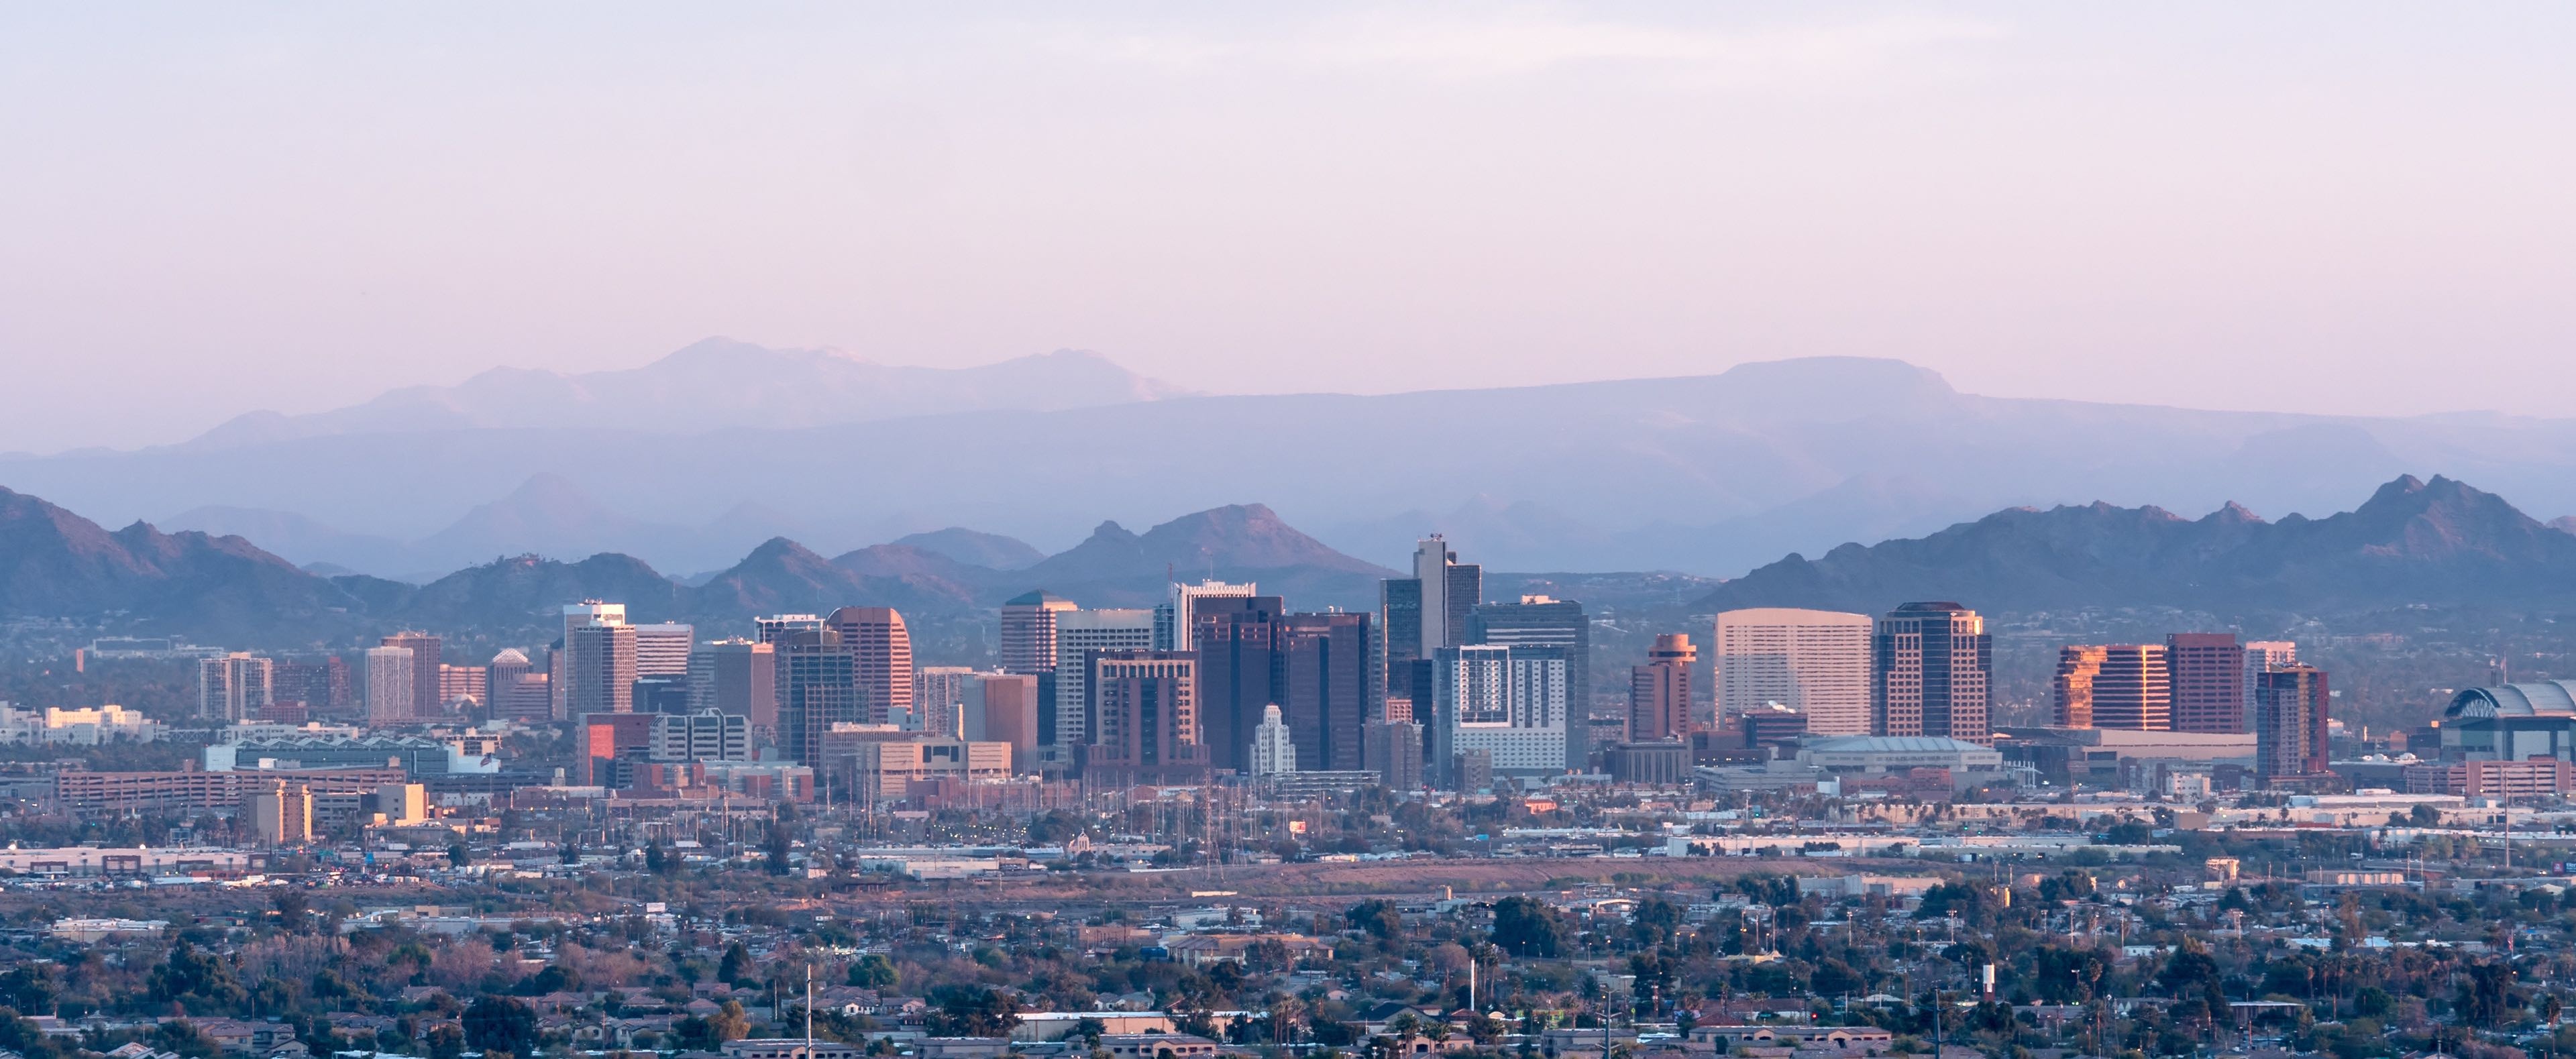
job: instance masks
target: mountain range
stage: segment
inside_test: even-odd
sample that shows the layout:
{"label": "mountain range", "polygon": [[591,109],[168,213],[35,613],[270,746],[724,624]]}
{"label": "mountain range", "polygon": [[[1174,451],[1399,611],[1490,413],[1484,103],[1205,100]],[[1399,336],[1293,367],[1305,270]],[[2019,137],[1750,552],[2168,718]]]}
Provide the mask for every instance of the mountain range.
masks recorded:
{"label": "mountain range", "polygon": [[1959,600],[1983,611],[2021,613],[2092,607],[2163,606],[2230,615],[2335,613],[2423,604],[2555,609],[2576,604],[2576,534],[2532,519],[2499,497],[2445,477],[2404,476],[2383,485],[2355,510],[2314,519],[2294,514],[2271,522],[2234,503],[2194,520],[2158,508],[2093,505],[2009,509],[1917,539],[1843,545],[1813,560],[1794,554],[1720,585],[1695,605],[1703,611],[1777,605],[1878,613],[1907,600]]}
{"label": "mountain range", "polygon": [[[396,627],[544,634],[561,604],[591,597],[623,601],[637,620],[691,620],[713,630],[740,629],[754,613],[827,610],[846,604],[890,605],[932,622],[977,623],[1006,597],[1044,587],[1091,606],[1151,606],[1171,578],[1255,581],[1301,608],[1371,609],[1388,569],[1334,550],[1259,504],[1210,508],[1136,532],[1105,522],[1079,545],[1010,571],[970,560],[977,557],[1025,558],[1025,544],[962,529],[825,556],[783,536],[766,541],[726,568],[684,584],[634,557],[606,552],[572,562],[523,554],[473,565],[419,585],[375,577],[308,572],[242,538],[134,524],[112,532],[43,499],[0,489],[0,619],[69,619],[237,645],[345,644]],[[2576,533],[2532,519],[2499,497],[2450,478],[2399,476],[2349,513],[2268,521],[2234,503],[2192,520],[2159,508],[2092,505],[2007,509],[1918,538],[1840,546],[1813,560],[1794,554],[1723,584],[1675,574],[1488,574],[1489,599],[1529,590],[1576,598],[1640,627],[1743,606],[1791,606],[1876,612],[1911,599],[1957,599],[1996,615],[2136,606],[2185,608],[2227,616],[2359,613],[2407,606],[2476,604],[2547,612],[2576,600]]]}
{"label": "mountain range", "polygon": [[1400,563],[1417,535],[1436,530],[1486,565],[1504,569],[1677,571],[1730,577],[1789,553],[1924,535],[2001,508],[2091,502],[2205,511],[2231,499],[2263,512],[2322,514],[2413,467],[2475,480],[2552,514],[2576,509],[2576,421],[2479,414],[2377,418],[2199,410],[1965,395],[1929,371],[1889,359],[1821,358],[1755,363],[1695,377],[1377,395],[1210,396],[1183,393],[1087,353],[1056,353],[955,372],[874,365],[840,355],[708,340],[635,370],[574,375],[491,372],[456,387],[401,390],[351,408],[299,417],[255,413],[183,445],[0,458],[0,482],[109,518],[250,536],[294,561],[412,581],[497,555],[626,552],[670,570],[708,574],[776,535],[831,553],[964,525],[1057,551],[1082,543],[1103,513],[1144,511],[1159,520],[1259,498],[1342,553]]}
{"label": "mountain range", "polygon": [[1363,608],[1375,604],[1377,579],[1394,572],[1332,551],[1259,505],[1229,506],[1184,516],[1137,534],[1106,522],[1082,545],[1017,569],[998,569],[970,558],[1020,563],[1030,549],[1014,540],[956,529],[854,550],[829,559],[784,536],[764,542],[727,568],[685,585],[632,556],[603,552],[574,562],[526,555],[497,557],[418,585],[384,578],[306,571],[242,538],[195,531],[167,533],[141,522],[113,532],[37,496],[0,491],[0,619],[69,619],[237,645],[285,646],[342,642],[398,627],[544,633],[563,604],[591,597],[622,601],[638,621],[689,620],[718,629],[743,629],[753,614],[828,610],[850,604],[890,605],[933,621],[981,614],[1029,588],[1050,587],[1096,606],[1150,606],[1175,572],[1261,582],[1267,591],[1290,593],[1301,606]]}

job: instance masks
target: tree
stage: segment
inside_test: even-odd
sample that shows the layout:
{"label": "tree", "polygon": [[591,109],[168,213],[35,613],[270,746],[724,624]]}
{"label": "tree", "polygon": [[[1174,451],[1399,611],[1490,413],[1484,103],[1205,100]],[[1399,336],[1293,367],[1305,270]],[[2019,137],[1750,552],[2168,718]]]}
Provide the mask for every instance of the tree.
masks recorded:
{"label": "tree", "polygon": [[717,980],[728,983],[740,982],[748,977],[751,969],[751,957],[744,945],[737,941],[728,945],[721,957],[717,974]]}
{"label": "tree", "polygon": [[679,1020],[673,1025],[680,1049],[696,1051],[717,1051],[724,1042],[741,1039],[748,1034],[750,1025],[747,1013],[738,1001],[728,1000],[715,1015],[704,1017],[690,1017]]}
{"label": "tree", "polygon": [[1392,941],[1401,937],[1403,928],[1401,917],[1395,906],[1383,900],[1371,899],[1354,904],[1345,915],[1351,926],[1385,941]]}
{"label": "tree", "polygon": [[785,824],[774,820],[770,825],[764,842],[765,868],[769,875],[784,875],[788,873],[791,844]]}
{"label": "tree", "polygon": [[2073,949],[2056,946],[2042,946],[2034,954],[2032,987],[2039,998],[2054,1003],[2082,1003],[2091,1000],[2098,985],[2110,968],[2099,952],[2089,949]]}
{"label": "tree", "polygon": [[1564,946],[1564,929],[1554,909],[1539,901],[1521,896],[1507,897],[1495,905],[1491,941],[1498,948],[1515,956],[1555,958]]}
{"label": "tree", "polygon": [[2470,966],[2468,981],[2462,985],[2456,1004],[2464,1021],[2470,1024],[2492,1028],[2501,1021],[2507,1008],[2514,972],[2510,966],[2501,962],[2489,962]]}
{"label": "tree", "polygon": [[429,1059],[458,1059],[464,1048],[464,1034],[455,1026],[442,1024],[431,1029],[423,1038]]}
{"label": "tree", "polygon": [[1042,813],[1033,818],[1028,826],[1027,839],[1030,844],[1040,846],[1058,846],[1083,833],[1085,829],[1080,818],[1069,811],[1057,809]]}
{"label": "tree", "polygon": [[1682,918],[1682,909],[1659,895],[1647,897],[1635,906],[1631,920],[1631,932],[1639,945],[1650,947],[1660,945],[1677,934]]}
{"label": "tree", "polygon": [[1008,995],[986,987],[966,985],[944,985],[930,991],[931,1008],[926,1019],[928,1031],[934,1036],[1004,1037],[1019,1024],[1016,1005]]}
{"label": "tree", "polygon": [[469,866],[471,862],[471,852],[466,843],[461,840],[455,840],[450,843],[446,851],[448,859],[453,867],[462,868]]}
{"label": "tree", "polygon": [[44,965],[22,965],[0,975],[0,1003],[5,1003],[15,1011],[45,1013],[51,1010],[55,993],[53,983]]}
{"label": "tree", "polygon": [[899,980],[899,974],[895,966],[885,955],[870,953],[850,965],[847,983],[854,987],[878,990],[888,990],[896,986]]}
{"label": "tree", "polygon": [[513,1056],[532,1056],[538,1043],[538,1023],[533,1009],[523,1002],[511,997],[485,994],[467,1008],[461,1020],[466,1044],[485,1053],[506,1052]]}
{"label": "tree", "polygon": [[301,889],[286,888],[273,891],[271,899],[273,907],[279,917],[282,928],[290,933],[302,933],[309,929],[309,918],[310,908],[308,896]]}
{"label": "tree", "polygon": [[239,1011],[249,996],[235,980],[230,969],[220,959],[182,938],[172,949],[166,961],[147,975],[146,986],[149,996],[154,1000],[180,1003],[190,1014],[227,1014]]}
{"label": "tree", "polygon": [[2175,999],[2196,998],[2205,1000],[2213,1011],[2223,1011],[2227,1002],[2222,988],[2219,968],[2204,946],[2195,940],[2186,939],[2183,949],[2175,953],[2158,973],[2157,979]]}

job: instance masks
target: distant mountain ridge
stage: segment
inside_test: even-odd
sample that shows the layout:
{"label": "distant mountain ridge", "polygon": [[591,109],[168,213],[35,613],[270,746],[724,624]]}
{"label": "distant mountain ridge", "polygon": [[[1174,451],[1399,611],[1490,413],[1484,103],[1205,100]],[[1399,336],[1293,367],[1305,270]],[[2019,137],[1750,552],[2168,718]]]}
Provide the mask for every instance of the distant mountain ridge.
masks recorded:
{"label": "distant mountain ridge", "polygon": [[1137,375],[1090,351],[1063,350],[962,369],[882,365],[838,350],[773,348],[711,336],[640,367],[566,375],[544,370],[494,368],[456,385],[400,388],[358,405],[303,416],[254,411],[224,423],[185,445],[202,448],[232,448],[300,438],[458,429],[639,428],[685,434],[729,427],[805,427],[888,418],[1002,409],[1044,410],[1156,400],[1186,391]]}
{"label": "distant mountain ridge", "polygon": [[[914,399],[921,386],[812,385],[814,373],[891,372],[821,355],[736,354],[711,346],[704,359],[735,369],[699,372],[694,357],[661,372],[685,381],[629,401],[607,380],[503,414],[529,385],[382,399],[336,420],[154,449],[0,458],[0,482],[121,521],[214,506],[299,515],[349,537],[414,540],[540,474],[562,479],[606,513],[578,543],[629,551],[666,569],[708,571],[779,535],[827,554],[943,527],[971,527],[1059,550],[1082,541],[1107,512],[1163,519],[1255,496],[1341,552],[1397,564],[1416,533],[1443,528],[1460,549],[1505,570],[1664,570],[1734,576],[1786,554],[1923,534],[2006,507],[2093,501],[2204,512],[2232,499],[2264,511],[2326,513],[2413,467],[2474,479],[2541,511],[2576,510],[2576,421],[2468,414],[2398,419],[2162,408],[1963,394],[1932,372],[1891,359],[1821,358],[1742,364],[1704,376],[1393,394],[1178,395],[1088,356],[1041,358],[1000,375],[1049,381],[1058,368],[1096,383],[968,387],[966,394]],[[279,554],[392,576],[444,565],[374,566],[278,539]],[[535,540],[441,560],[578,548]],[[630,544],[620,519],[655,529]]]}
{"label": "distant mountain ridge", "polygon": [[2576,537],[2536,521],[2500,498],[2443,476],[2422,480],[2409,475],[2392,480],[2352,511],[2316,519],[2293,515],[2272,523],[2233,503],[2194,521],[2155,507],[2124,508],[2105,504],[2005,510],[1919,538],[1837,548],[1814,561],[1795,554],[1719,586],[1697,605],[1712,610],[1762,606],[1794,606],[1875,612],[1910,599],[1955,599],[1984,611],[2021,612],[2093,606],[2172,606],[2224,614],[2297,613],[2486,601],[2515,606],[2576,605]]}

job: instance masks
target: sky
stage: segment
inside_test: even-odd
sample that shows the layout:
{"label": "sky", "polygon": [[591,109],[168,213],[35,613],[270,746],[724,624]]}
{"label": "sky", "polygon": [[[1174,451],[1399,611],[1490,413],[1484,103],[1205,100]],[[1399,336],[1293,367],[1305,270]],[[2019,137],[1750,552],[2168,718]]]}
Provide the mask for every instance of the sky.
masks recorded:
{"label": "sky", "polygon": [[2562,415],[2576,389],[2576,7],[2544,4],[1772,5],[472,4],[11,4],[0,18],[0,452],[172,443],[253,408],[309,412],[501,365],[579,371],[632,366],[717,333],[776,346],[833,346],[888,362],[962,367],[1057,348],[1094,348],[1143,373],[1206,392],[1371,392],[1707,373],[1741,362],[1824,354],[1896,357],[1939,370],[1968,392],[2289,411],[2396,415],[2470,409]]}

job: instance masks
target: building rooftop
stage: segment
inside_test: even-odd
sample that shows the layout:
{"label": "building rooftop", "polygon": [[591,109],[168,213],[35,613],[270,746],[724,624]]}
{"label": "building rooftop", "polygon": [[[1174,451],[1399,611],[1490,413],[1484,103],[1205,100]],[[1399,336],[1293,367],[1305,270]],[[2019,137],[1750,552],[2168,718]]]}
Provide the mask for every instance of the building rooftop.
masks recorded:
{"label": "building rooftop", "polygon": [[1942,737],[1914,736],[1845,736],[1810,740],[1801,746],[1803,750],[1840,753],[1873,752],[1896,753],[1989,752],[1989,748],[1966,742]]}
{"label": "building rooftop", "polygon": [[2507,717],[2576,717],[2576,681],[2544,681],[2465,689],[2457,694],[2446,709],[2444,716],[2454,718]]}

